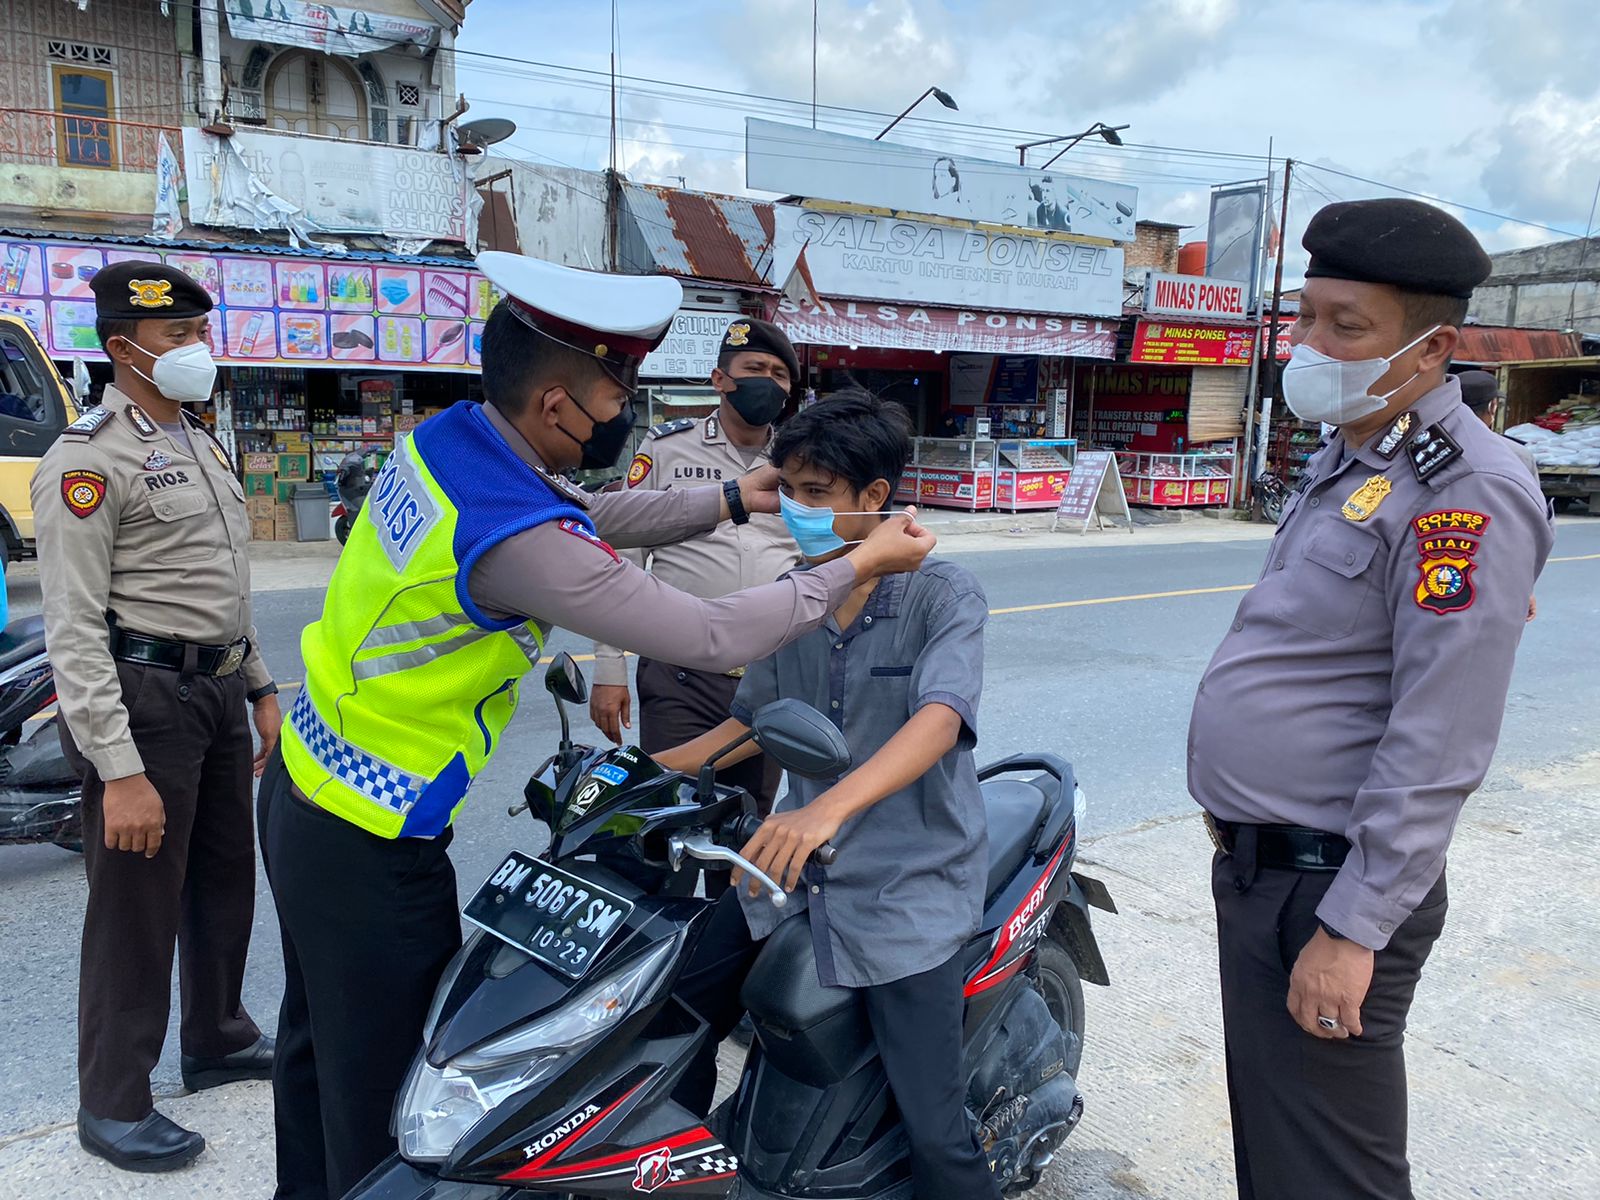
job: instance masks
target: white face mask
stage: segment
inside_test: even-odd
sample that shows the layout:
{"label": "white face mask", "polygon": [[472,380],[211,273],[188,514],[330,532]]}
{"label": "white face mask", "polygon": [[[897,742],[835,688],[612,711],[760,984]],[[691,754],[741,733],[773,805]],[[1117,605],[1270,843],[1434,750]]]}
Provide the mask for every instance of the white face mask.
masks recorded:
{"label": "white face mask", "polygon": [[1284,397],[1291,411],[1301,420],[1340,426],[1382,410],[1393,396],[1418,376],[1418,372],[1384,395],[1370,395],[1370,387],[1387,372],[1393,361],[1428,338],[1442,326],[1436,325],[1388,357],[1350,361],[1334,359],[1302,343],[1294,347],[1282,378]]}
{"label": "white face mask", "polygon": [[205,343],[197,342],[174,349],[158,356],[126,338],[127,343],[154,359],[152,374],[146,375],[136,367],[131,368],[149,382],[167,399],[179,402],[199,402],[209,399],[215,386],[217,368]]}

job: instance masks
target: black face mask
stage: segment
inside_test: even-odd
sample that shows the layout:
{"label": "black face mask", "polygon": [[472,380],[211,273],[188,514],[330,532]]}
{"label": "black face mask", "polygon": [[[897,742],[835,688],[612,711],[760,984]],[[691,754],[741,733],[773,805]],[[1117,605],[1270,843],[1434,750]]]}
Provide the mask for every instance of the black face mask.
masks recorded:
{"label": "black face mask", "polygon": [[767,426],[780,414],[788,398],[788,391],[774,379],[764,376],[750,376],[736,379],[734,391],[724,394],[740,418],[753,427]]}
{"label": "black face mask", "polygon": [[576,396],[568,393],[574,404],[594,424],[588,440],[580,440],[558,424],[557,428],[578,444],[583,454],[578,469],[587,470],[606,469],[615,466],[627,446],[636,419],[631,400],[626,401],[618,415],[605,422],[597,421]]}

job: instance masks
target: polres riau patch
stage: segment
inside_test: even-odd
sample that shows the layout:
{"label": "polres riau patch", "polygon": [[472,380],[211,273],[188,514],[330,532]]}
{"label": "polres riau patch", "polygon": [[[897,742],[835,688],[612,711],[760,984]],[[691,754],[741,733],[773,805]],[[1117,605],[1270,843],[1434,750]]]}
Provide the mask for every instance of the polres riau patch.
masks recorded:
{"label": "polres riau patch", "polygon": [[1414,593],[1417,606],[1440,615],[1448,615],[1469,609],[1475,600],[1475,587],[1472,577],[1476,565],[1465,555],[1427,555],[1423,556],[1418,565],[1421,578]]}
{"label": "polres riau patch", "polygon": [[610,545],[588,529],[576,519],[567,518],[559,521],[559,527],[562,531],[587,541],[605,552],[615,561],[620,562],[620,557]]}

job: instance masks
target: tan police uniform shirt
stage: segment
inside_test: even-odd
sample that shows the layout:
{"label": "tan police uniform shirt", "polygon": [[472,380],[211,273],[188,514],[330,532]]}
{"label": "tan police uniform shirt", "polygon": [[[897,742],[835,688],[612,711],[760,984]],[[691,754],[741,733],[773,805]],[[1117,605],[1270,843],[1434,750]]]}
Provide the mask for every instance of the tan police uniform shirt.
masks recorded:
{"label": "tan police uniform shirt", "polygon": [[1511,447],[1461,404],[1458,382],[1451,377],[1364,445],[1349,447],[1341,433],[1313,457],[1279,524],[1259,580],[1247,594],[1199,686],[1189,732],[1188,781],[1191,794],[1211,814],[1226,821],[1294,825],[1338,833],[1350,840],[1350,853],[1318,908],[1318,917],[1350,939],[1378,951],[1438,880],[1460,810],[1487,773],[1500,731],[1514,661],[1534,583],[1553,545],[1554,527],[1537,485]]}
{"label": "tan police uniform shirt", "polygon": [[588,511],[599,533],[594,538],[573,521],[551,521],[510,537],[485,553],[471,569],[468,594],[479,607],[500,618],[522,617],[535,621],[544,636],[555,626],[653,658],[706,670],[727,671],[764,657],[792,639],[817,627],[855,587],[855,566],[842,558],[814,569],[721,598],[703,599],[679,590],[623,559],[616,548],[661,546],[706,532],[718,523],[722,500],[720,486],[589,494],[546,467],[526,440],[493,405],[484,405],[485,415],[515,453],[567,500]]}
{"label": "tan police uniform shirt", "polygon": [[[624,550],[623,555],[671,586],[701,598],[715,598],[775,580],[804,561],[780,517],[773,514],[753,514],[744,526],[727,521],[700,535],[668,545]],[[717,412],[699,419],[684,419],[655,426],[631,463],[624,484],[632,491],[662,491],[705,486],[736,478],[768,460],[764,449],[749,456],[727,438]],[[621,649],[596,641],[596,684],[627,685],[629,673]]]}
{"label": "tan police uniform shirt", "polygon": [[185,412],[188,439],[174,439],[128,397],[108,385],[102,403],[69,427],[42,458],[31,483],[48,652],[56,675],[61,715],[81,752],[104,780],[143,773],[144,764],[132,740],[117,670],[108,645],[108,620],[125,630],[182,642],[218,646],[250,638],[250,649],[240,669],[251,690],[272,680],[258,649],[252,621],[248,522],[243,492],[225,452],[199,420]]}

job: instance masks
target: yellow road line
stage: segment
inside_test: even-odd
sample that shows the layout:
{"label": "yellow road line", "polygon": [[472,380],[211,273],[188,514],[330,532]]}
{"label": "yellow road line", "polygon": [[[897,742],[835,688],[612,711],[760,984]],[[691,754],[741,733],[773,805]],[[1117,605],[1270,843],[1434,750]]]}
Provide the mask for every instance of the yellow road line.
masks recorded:
{"label": "yellow road line", "polygon": [[1588,561],[1600,559],[1600,554],[1590,554],[1588,555],[1581,555],[1549,558],[1546,562],[1553,563],[1583,561]]}

